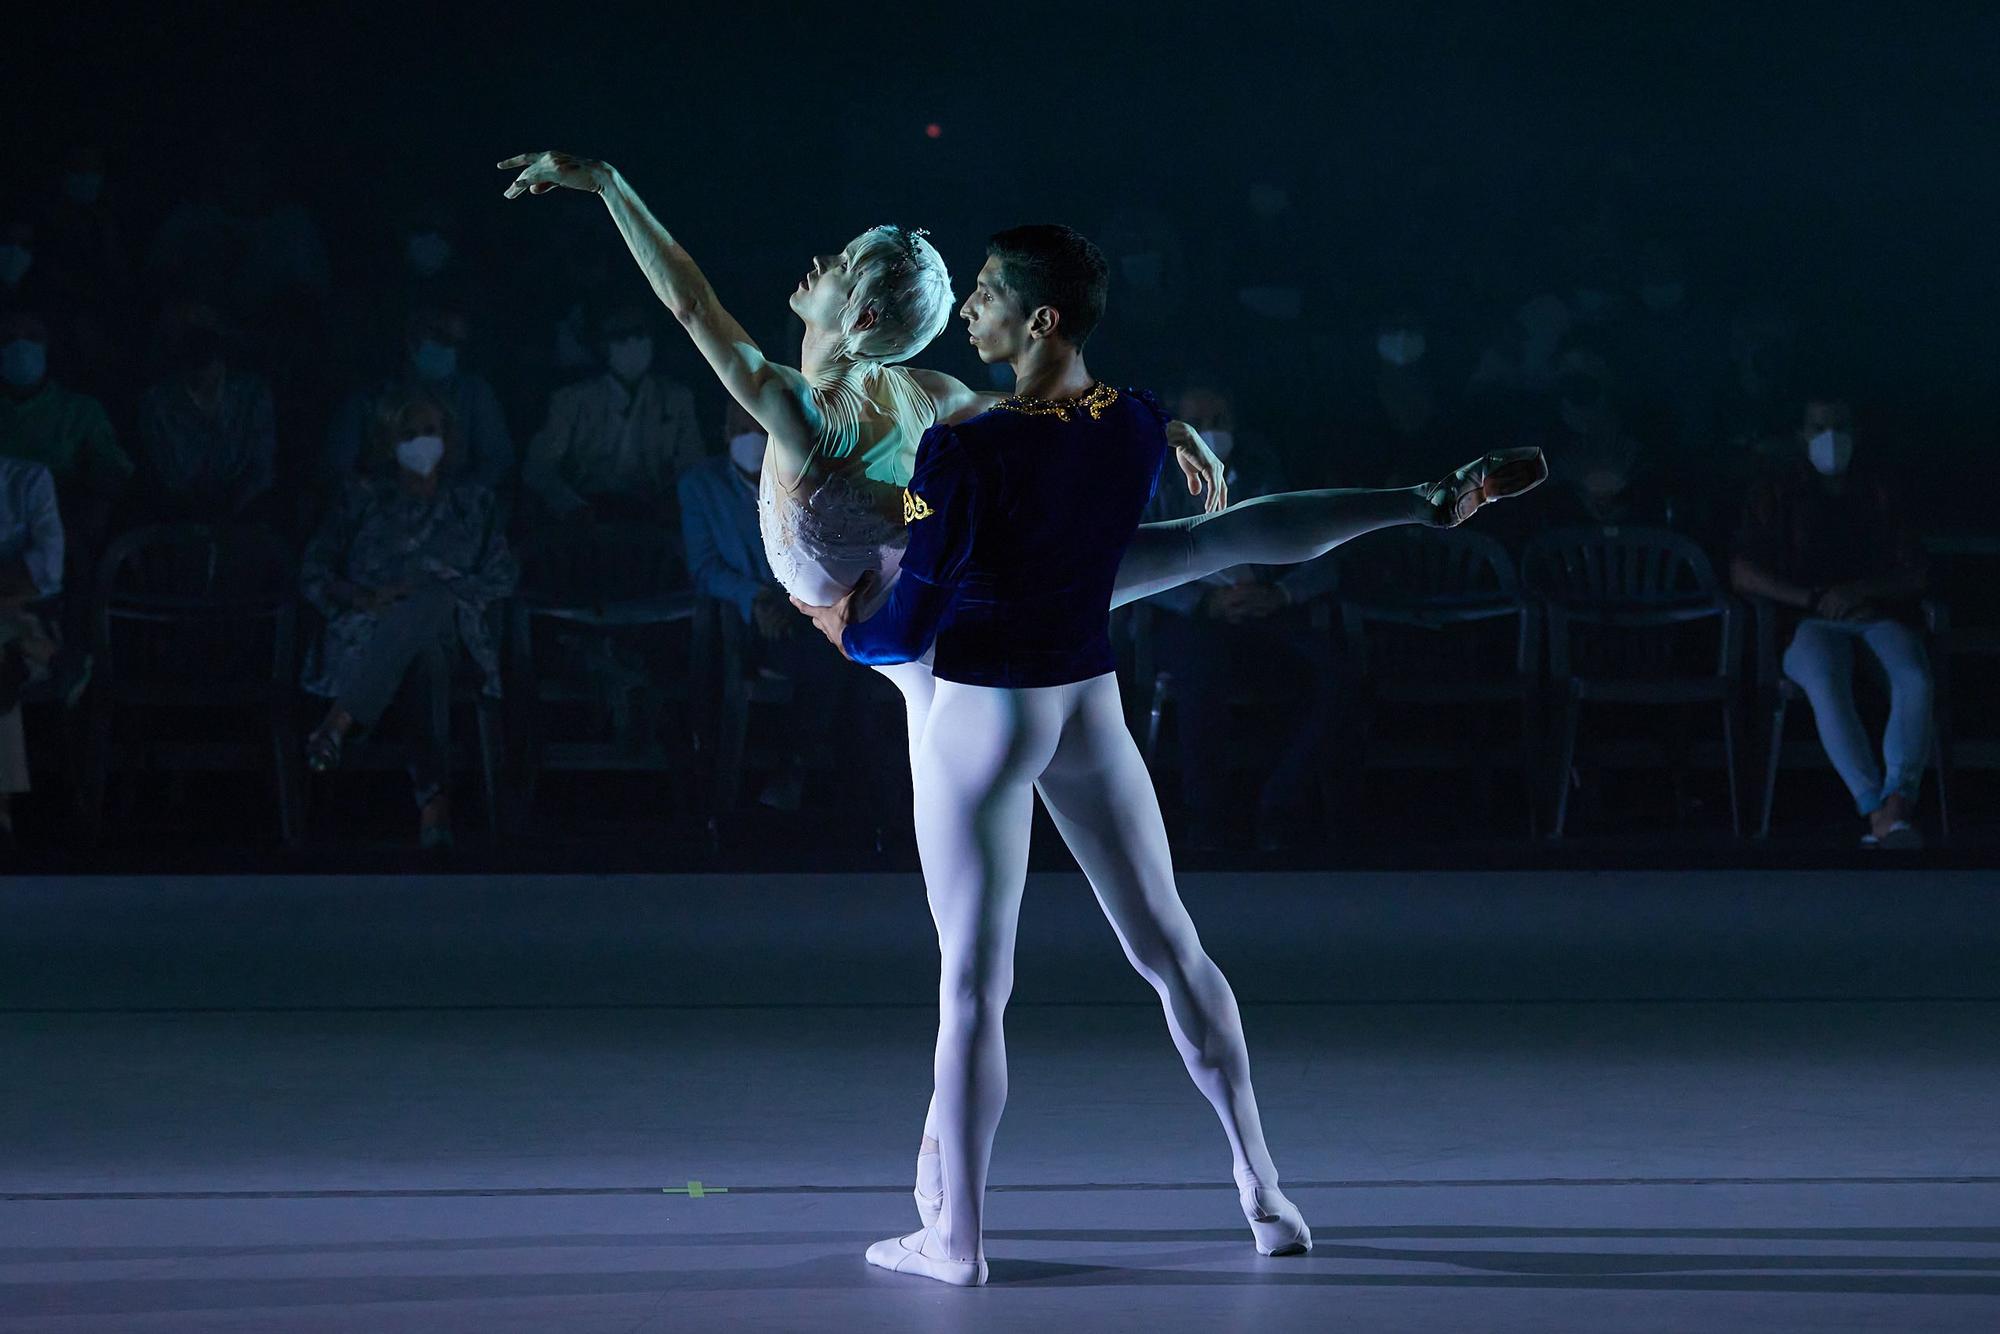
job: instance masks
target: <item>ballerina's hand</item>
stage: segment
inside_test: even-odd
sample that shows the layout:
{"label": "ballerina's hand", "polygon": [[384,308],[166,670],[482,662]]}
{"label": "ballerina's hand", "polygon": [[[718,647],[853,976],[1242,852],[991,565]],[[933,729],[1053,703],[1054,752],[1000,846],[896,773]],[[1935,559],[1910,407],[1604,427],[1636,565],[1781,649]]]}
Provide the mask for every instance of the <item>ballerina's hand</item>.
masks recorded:
{"label": "ballerina's hand", "polygon": [[523,193],[544,194],[560,186],[600,194],[611,179],[612,170],[606,163],[559,152],[543,152],[536,154],[523,154],[498,162],[497,167],[503,170],[520,169],[519,174],[506,190],[505,197],[511,200]]}
{"label": "ballerina's hand", "polygon": [[818,607],[805,603],[795,596],[790,599],[793,606],[807,616],[843,657],[848,657],[842,641],[843,632],[852,621],[852,609],[857,597],[872,585],[876,577],[874,571],[867,571],[850,590],[830,606]]}
{"label": "ballerina's hand", "polygon": [[1228,505],[1226,476],[1223,464],[1196,430],[1185,422],[1177,419],[1167,425],[1167,434],[1170,445],[1174,448],[1177,461],[1187,479],[1190,494],[1200,496],[1206,483],[1207,495],[1204,507],[1206,512],[1215,513]]}

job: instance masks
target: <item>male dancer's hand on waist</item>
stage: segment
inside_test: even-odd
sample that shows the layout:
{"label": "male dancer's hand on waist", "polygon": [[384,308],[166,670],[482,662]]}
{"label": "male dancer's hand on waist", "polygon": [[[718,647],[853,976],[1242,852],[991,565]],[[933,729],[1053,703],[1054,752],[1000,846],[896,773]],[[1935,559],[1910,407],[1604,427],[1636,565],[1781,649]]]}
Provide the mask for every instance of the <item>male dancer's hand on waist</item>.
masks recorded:
{"label": "male dancer's hand on waist", "polygon": [[795,596],[790,599],[793,606],[807,616],[842,656],[852,660],[843,643],[843,633],[853,619],[853,608],[858,597],[871,587],[877,576],[874,571],[866,571],[850,590],[830,606],[818,607],[805,603]]}

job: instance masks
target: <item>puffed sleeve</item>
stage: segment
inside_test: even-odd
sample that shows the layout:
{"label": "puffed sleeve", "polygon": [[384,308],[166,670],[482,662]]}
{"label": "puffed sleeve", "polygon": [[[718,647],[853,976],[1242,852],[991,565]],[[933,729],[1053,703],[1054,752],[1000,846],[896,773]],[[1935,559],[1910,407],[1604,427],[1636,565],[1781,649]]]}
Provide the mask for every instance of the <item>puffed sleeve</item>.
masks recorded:
{"label": "puffed sleeve", "polygon": [[904,494],[905,517],[910,537],[896,581],[886,601],[869,619],[848,626],[842,637],[843,649],[852,660],[870,665],[916,660],[930,646],[967,566],[981,509],[987,499],[975,457],[950,426],[940,424],[927,431],[919,446],[911,480]]}

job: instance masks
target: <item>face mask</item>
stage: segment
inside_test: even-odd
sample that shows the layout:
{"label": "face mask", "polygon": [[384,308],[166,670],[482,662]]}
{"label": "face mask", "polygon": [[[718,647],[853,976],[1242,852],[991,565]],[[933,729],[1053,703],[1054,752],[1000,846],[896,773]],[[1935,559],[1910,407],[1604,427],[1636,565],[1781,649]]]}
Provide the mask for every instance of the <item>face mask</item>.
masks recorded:
{"label": "face mask", "polygon": [[39,383],[44,377],[46,369],[46,347],[41,341],[25,338],[16,338],[0,349],[0,374],[9,384],[19,388],[27,388]]}
{"label": "face mask", "polygon": [[1641,288],[1641,299],[1650,311],[1661,312],[1678,307],[1684,299],[1685,292],[1684,284],[1678,282],[1647,285]]}
{"label": "face mask", "polygon": [[414,367],[421,378],[433,381],[447,379],[455,373],[457,366],[457,349],[451,345],[439,343],[431,339],[424,339],[419,344],[412,357]]}
{"label": "face mask", "polygon": [[401,441],[396,445],[396,456],[400,465],[409,471],[428,478],[435,470],[444,452],[444,441],[440,435],[424,435]]}
{"label": "face mask", "polygon": [[731,437],[728,448],[729,456],[736,467],[747,473],[756,474],[760,471],[769,437],[761,431],[740,433]]}
{"label": "face mask", "polygon": [[1852,432],[1828,429],[1811,436],[1808,447],[1808,456],[1813,467],[1823,475],[1837,475],[1845,472],[1850,464],[1853,451]]}
{"label": "face mask", "polygon": [[17,285],[25,275],[32,263],[33,255],[29,249],[19,245],[0,245],[0,281],[9,286]]}
{"label": "face mask", "polygon": [[73,172],[64,177],[64,192],[72,201],[82,204],[90,204],[96,202],[100,196],[104,179],[102,172]]}
{"label": "face mask", "polygon": [[1379,334],[1376,344],[1378,353],[1385,362],[1398,367],[1406,367],[1421,359],[1426,349],[1426,338],[1422,332],[1413,330],[1398,330]]}
{"label": "face mask", "polygon": [[607,363],[612,372],[625,381],[634,381],[646,374],[652,362],[654,346],[650,335],[629,337],[611,342],[607,349]]}
{"label": "face mask", "polygon": [[1219,428],[1200,432],[1219,460],[1227,460],[1233,450],[1233,433],[1230,429]]}
{"label": "face mask", "polygon": [[441,270],[448,261],[452,253],[452,246],[441,234],[429,231],[410,234],[406,244],[406,255],[411,268],[420,276],[432,276]]}

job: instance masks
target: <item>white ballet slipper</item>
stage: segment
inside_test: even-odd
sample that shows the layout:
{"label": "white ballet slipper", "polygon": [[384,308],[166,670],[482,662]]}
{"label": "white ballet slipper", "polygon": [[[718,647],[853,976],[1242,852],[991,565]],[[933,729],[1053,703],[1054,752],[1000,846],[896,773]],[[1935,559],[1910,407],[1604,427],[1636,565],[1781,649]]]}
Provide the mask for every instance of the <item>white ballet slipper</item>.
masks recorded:
{"label": "white ballet slipper", "polygon": [[920,1275],[958,1286],[984,1285],[988,1278],[988,1264],[983,1256],[973,1261],[962,1261],[942,1257],[943,1247],[934,1228],[927,1227],[921,1231],[876,1242],[867,1249],[866,1258],[869,1263],[894,1272]]}
{"label": "white ballet slipper", "polygon": [[1267,1186],[1242,1173],[1238,1173],[1239,1201],[1251,1226],[1258,1253],[1268,1256],[1304,1254],[1312,1249],[1311,1233],[1300,1212],[1276,1186]]}

